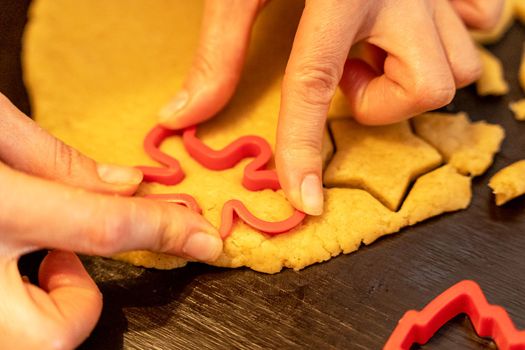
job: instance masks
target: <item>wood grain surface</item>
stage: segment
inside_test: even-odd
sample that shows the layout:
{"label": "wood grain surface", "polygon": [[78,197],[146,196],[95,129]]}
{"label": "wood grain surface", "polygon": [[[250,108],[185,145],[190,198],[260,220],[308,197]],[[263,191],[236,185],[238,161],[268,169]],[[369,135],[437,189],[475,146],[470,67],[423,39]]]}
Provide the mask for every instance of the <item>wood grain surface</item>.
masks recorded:
{"label": "wood grain surface", "polygon": [[[484,119],[504,126],[507,134],[502,151],[486,175],[474,179],[474,198],[468,210],[438,217],[383,239],[352,254],[310,267],[300,272],[286,271],[276,275],[265,275],[245,269],[229,270],[194,264],[182,269],[170,271],[148,270],[101,258],[84,257],[83,260],[104,294],[104,309],[101,319],[91,337],[82,345],[82,349],[228,349],[298,348],[341,349],[380,349],[405,311],[409,309],[420,309],[435,296],[459,280],[472,279],[480,283],[490,302],[505,306],[518,328],[525,328],[525,198],[518,199],[501,208],[495,206],[487,182],[494,172],[516,160],[525,158],[525,123],[516,123],[507,107],[508,102],[524,95],[518,86],[517,75],[525,28],[516,23],[503,41],[489,48],[504,60],[512,92],[503,98],[477,98],[472,86],[462,90],[447,110],[469,112],[475,120]],[[29,105],[21,78],[20,59],[20,41],[29,0],[0,0],[0,90],[25,112],[29,113]],[[445,325],[423,349],[486,349],[495,347],[493,343],[476,335],[467,318],[460,316]],[[34,279],[42,252],[22,258],[20,269]]]}

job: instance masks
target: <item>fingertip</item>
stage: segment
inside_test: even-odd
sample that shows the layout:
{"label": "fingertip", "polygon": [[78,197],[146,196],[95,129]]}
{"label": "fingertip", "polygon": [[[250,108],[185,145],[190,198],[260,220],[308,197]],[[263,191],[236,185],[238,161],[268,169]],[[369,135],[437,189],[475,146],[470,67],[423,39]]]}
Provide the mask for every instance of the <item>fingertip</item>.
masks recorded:
{"label": "fingertip", "polygon": [[165,105],[161,109],[158,114],[159,122],[162,126],[172,129],[177,129],[181,128],[185,126],[178,117],[188,104],[190,99],[189,93],[185,90],[182,90]]}
{"label": "fingertip", "polygon": [[117,185],[122,185],[137,186],[142,182],[143,178],[143,174],[140,170],[133,167],[122,166],[118,165],[110,164],[99,163],[96,167],[99,178],[104,182],[108,184]]}
{"label": "fingertip", "polygon": [[103,192],[110,192],[123,195],[130,195],[134,194],[143,180],[143,174],[138,168],[116,165],[112,164],[96,163],[96,169],[98,177],[106,186],[103,186]]}
{"label": "fingertip", "polygon": [[39,274],[39,284],[41,288],[48,292],[62,287],[77,286],[79,287],[98,290],[95,284],[84,268],[79,258],[75,253],[58,250],[54,250],[49,252],[40,265]]}
{"label": "fingertip", "polygon": [[307,174],[303,179],[301,185],[301,193],[302,211],[309,215],[318,216],[322,214],[323,212],[324,197],[322,183],[320,177],[316,174]]}
{"label": "fingertip", "polygon": [[323,214],[324,197],[322,179],[322,161],[318,161],[315,153],[305,154],[298,156],[294,151],[292,155],[288,149],[287,155],[280,156],[279,147],[276,159],[277,169],[281,186],[286,197],[293,207],[309,215],[316,216]]}
{"label": "fingertip", "polygon": [[186,255],[191,257],[199,261],[212,262],[218,259],[221,254],[223,250],[223,241],[216,234],[212,234],[205,232],[196,232],[189,235],[186,240],[182,248],[182,252]]}
{"label": "fingertip", "polygon": [[[199,87],[189,88],[189,92],[183,91],[181,96],[176,97],[160,110],[158,117],[159,124],[166,128],[176,130],[199,124],[211,118],[223,109],[230,100],[235,91],[236,82],[226,82],[216,77],[211,77],[207,78],[192,78],[198,80],[203,81]],[[195,83],[189,83],[189,85],[195,85]],[[187,98],[185,102],[182,101]]]}

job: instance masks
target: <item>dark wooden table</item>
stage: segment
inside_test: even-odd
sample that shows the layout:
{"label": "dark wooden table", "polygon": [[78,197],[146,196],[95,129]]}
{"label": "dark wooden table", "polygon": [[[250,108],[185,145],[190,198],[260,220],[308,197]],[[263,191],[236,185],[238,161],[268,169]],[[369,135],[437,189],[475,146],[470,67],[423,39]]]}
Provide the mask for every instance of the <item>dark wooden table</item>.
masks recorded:
{"label": "dark wooden table", "polygon": [[[503,41],[490,49],[505,61],[507,78],[512,86],[511,95],[501,98],[477,98],[472,87],[462,90],[448,109],[468,111],[475,119],[483,119],[503,125],[508,133],[503,148],[490,172],[474,180],[474,198],[468,210],[438,217],[379,241],[352,254],[296,272],[289,270],[270,276],[243,269],[231,270],[195,265],[172,271],[148,270],[109,260],[89,257],[82,259],[104,293],[104,308],[100,322],[82,349],[212,349],[305,348],[380,349],[404,312],[409,309],[422,307],[440,292],[462,279],[475,279],[484,290],[490,302],[503,305],[519,328],[525,328],[525,198],[520,198],[501,208],[495,206],[486,182],[495,171],[516,160],[525,158],[525,123],[516,122],[506,107],[508,102],[523,95],[516,80],[525,27],[515,24]],[[21,78],[20,57],[20,43],[28,0],[0,0],[0,90],[25,112],[29,113],[29,105]],[[494,343],[476,336],[467,318],[459,316],[442,328],[424,349],[475,349],[494,348]],[[22,259],[20,268],[33,277],[42,254],[37,253]]]}

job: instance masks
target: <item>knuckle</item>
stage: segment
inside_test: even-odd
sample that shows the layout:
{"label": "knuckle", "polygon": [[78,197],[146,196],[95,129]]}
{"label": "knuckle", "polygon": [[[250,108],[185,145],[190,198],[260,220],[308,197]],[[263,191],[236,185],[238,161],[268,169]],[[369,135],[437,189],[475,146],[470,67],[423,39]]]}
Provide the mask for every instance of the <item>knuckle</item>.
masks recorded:
{"label": "knuckle", "polygon": [[105,256],[110,256],[120,251],[124,241],[129,236],[133,226],[129,211],[121,208],[110,208],[106,205],[102,204],[95,211],[93,217],[101,217],[102,225],[97,225],[89,234],[90,240],[88,250],[91,254],[95,254]]}
{"label": "knuckle", "polygon": [[194,60],[192,68],[196,71],[195,72],[205,77],[212,76],[216,74],[216,69],[214,65],[210,60],[208,55],[204,53],[210,50],[202,49],[197,52]]}
{"label": "knuckle", "polygon": [[196,78],[199,82],[204,83],[208,86],[210,86],[216,90],[228,89],[228,93],[226,95],[230,96],[233,92],[234,88],[239,80],[240,72],[238,68],[234,65],[225,66],[224,64],[210,60],[212,59],[209,58],[217,56],[211,53],[217,51],[210,48],[202,48],[196,55],[192,67],[192,77]]}
{"label": "knuckle", "polygon": [[54,175],[63,176],[69,176],[73,174],[73,170],[74,165],[79,157],[78,152],[61,141],[52,137],[51,141],[53,144],[50,149],[52,149],[53,167]]}
{"label": "knuckle", "polygon": [[320,159],[321,143],[315,139],[311,138],[300,138],[292,141],[288,144],[280,146],[275,155],[285,164],[294,164],[303,167],[312,163],[316,163]]}
{"label": "knuckle", "polygon": [[454,72],[454,76],[457,87],[463,87],[468,85],[476,81],[480,78],[482,71],[482,66],[479,60],[474,61],[469,64],[456,68]]}
{"label": "knuckle", "polygon": [[286,85],[293,87],[297,86],[297,91],[293,91],[293,93],[299,94],[299,98],[306,103],[310,105],[328,105],[332,99],[342,74],[342,69],[336,64],[334,60],[328,60],[322,65],[305,65],[301,67],[294,73],[287,73],[286,81]]}
{"label": "knuckle", "polygon": [[444,79],[438,79],[434,80],[430,79],[425,79],[415,85],[412,91],[412,95],[415,106],[422,111],[433,110],[444,106],[450,103],[454,97],[456,90],[455,83],[451,76]]}
{"label": "knuckle", "polygon": [[496,26],[500,18],[500,11],[498,11],[499,6],[501,6],[497,1],[487,2],[486,6],[479,6],[477,13],[477,25],[478,29],[483,30],[490,30]]}

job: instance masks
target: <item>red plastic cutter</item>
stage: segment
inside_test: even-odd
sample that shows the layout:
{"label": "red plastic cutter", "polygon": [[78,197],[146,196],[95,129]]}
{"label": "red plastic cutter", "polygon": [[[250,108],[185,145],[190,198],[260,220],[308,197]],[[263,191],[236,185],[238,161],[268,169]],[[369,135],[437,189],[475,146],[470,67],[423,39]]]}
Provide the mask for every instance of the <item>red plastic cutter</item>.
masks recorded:
{"label": "red plastic cutter", "polygon": [[[196,135],[197,129],[193,126],[182,131],[178,130],[172,131],[156,125],[147,135],[144,142],[145,151],[155,160],[166,167],[138,166],[144,175],[144,181],[160,183],[166,185],[174,185],[182,181],[185,175],[178,161],[169,155],[160,150],[160,146],[166,138],[177,135],[182,135],[184,145],[188,153],[198,162],[205,167],[212,170],[223,170],[233,167],[244,158],[253,157],[254,159],[245,167],[242,182],[244,187],[252,191],[267,189],[277,190],[281,188],[275,171],[264,169],[272,156],[271,148],[265,140],[257,136],[243,136],[220,150],[213,150],[200,141]],[[287,219],[277,222],[269,222],[259,219],[250,212],[243,203],[238,200],[229,200],[224,205],[222,211],[222,220],[219,230],[221,237],[226,238],[231,232],[236,215],[251,227],[270,235],[274,235],[288,231],[299,225],[305,219],[305,214],[297,210]],[[201,213],[202,211],[193,197],[187,194],[165,194],[161,195],[148,195],[149,198],[165,200],[184,205],[193,210]]]}
{"label": "red plastic cutter", "polygon": [[478,284],[469,280],[464,280],[451,287],[436,298],[420,311],[411,310],[405,313],[394,330],[383,349],[388,350],[409,350],[413,344],[424,344],[447,322],[456,316],[463,313],[469,317],[479,337],[488,337],[492,338],[500,350],[525,350],[525,331],[518,331],[511,320],[505,309],[500,306],[489,304]]}

